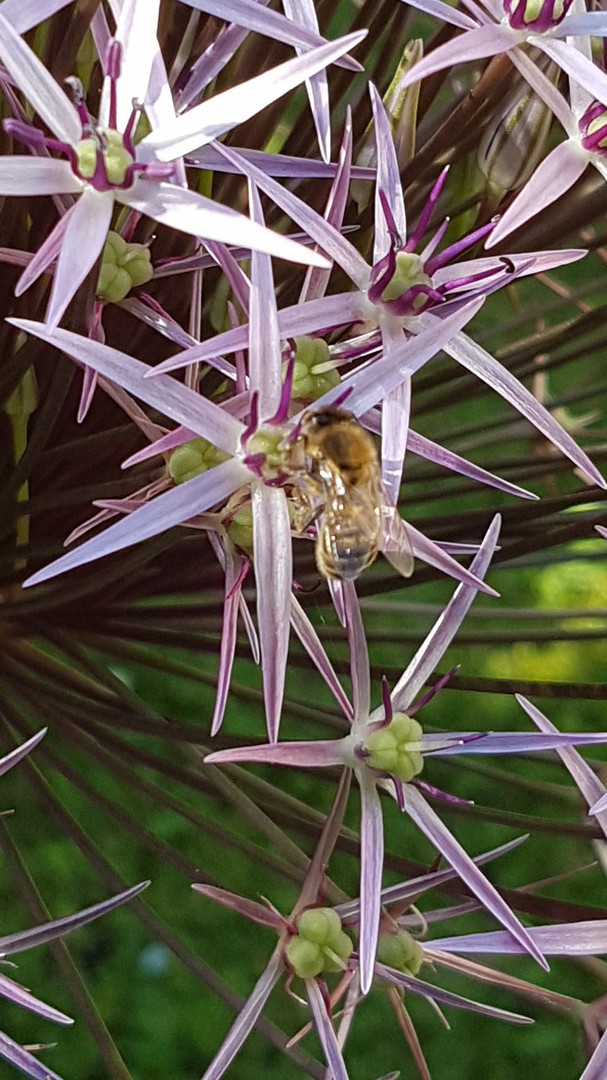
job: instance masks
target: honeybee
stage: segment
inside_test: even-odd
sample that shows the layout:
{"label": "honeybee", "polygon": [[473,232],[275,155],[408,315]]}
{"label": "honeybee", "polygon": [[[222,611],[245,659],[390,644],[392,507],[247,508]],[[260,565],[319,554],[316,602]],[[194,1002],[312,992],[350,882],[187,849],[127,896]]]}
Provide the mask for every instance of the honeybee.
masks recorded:
{"label": "honeybee", "polygon": [[354,580],[373,562],[380,549],[403,577],[411,576],[414,561],[404,522],[390,501],[381,479],[378,455],[373,438],[347,410],[333,407],[305,413],[293,450],[296,500],[300,503],[295,527],[301,532],[322,514],[316,542],[316,563],[321,574],[330,579]]}

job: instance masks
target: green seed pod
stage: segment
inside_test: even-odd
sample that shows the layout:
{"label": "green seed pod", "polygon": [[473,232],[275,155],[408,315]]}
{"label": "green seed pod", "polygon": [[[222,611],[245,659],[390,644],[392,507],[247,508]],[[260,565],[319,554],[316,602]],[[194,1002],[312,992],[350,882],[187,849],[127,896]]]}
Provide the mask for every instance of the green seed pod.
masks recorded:
{"label": "green seed pod", "polygon": [[323,945],[331,942],[333,938],[341,932],[342,926],[340,916],[331,908],[310,908],[303,912],[297,923],[298,934],[310,941]]}
{"label": "green seed pod", "polygon": [[423,947],[407,932],[401,930],[394,934],[381,934],[378,943],[378,958],[381,963],[405,974],[417,975],[421,969],[424,961]]}
{"label": "green seed pod", "polygon": [[296,974],[303,979],[312,978],[320,974],[324,970],[325,958],[320,946],[311,941],[296,935],[289,940],[286,949],[286,956]]}
{"label": "green seed pod", "polygon": [[202,437],[198,437],[183,444],[172,452],[168,464],[168,471],[170,476],[176,484],[182,483],[228,459],[229,455],[215,447]]}
{"label": "green seed pod", "polygon": [[[339,383],[339,376],[331,360],[329,348],[324,339],[304,336],[295,339],[296,347],[296,357],[293,369],[292,400],[309,403],[314,401]],[[285,377],[288,365],[285,361],[283,365],[283,378]]]}
{"label": "green seed pod", "polygon": [[250,500],[242,505],[232,514],[228,503],[227,512],[227,519],[224,523],[232,543],[237,547],[248,554],[251,554],[253,549],[253,535],[252,506]]}
{"label": "green seed pod", "polygon": [[146,245],[135,243],[128,243],[117,233],[110,231],[106,239],[96,291],[99,298],[109,302],[117,302],[125,298],[133,287],[143,284],[150,280],[153,274],[149,250]]}

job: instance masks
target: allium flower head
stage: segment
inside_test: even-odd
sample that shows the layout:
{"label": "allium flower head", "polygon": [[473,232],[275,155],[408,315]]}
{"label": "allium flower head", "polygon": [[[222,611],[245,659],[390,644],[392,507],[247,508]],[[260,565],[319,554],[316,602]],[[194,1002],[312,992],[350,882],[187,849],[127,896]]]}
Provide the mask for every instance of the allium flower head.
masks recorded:
{"label": "allium flower head", "polygon": [[[253,80],[248,95],[242,87],[236,102],[208,102],[193,114],[166,123],[135,144],[135,131],[140,113],[145,109],[151,70],[158,48],[154,33],[159,1],[127,0],[105,60],[106,75],[97,122],[90,116],[79,81],[72,79],[73,104],[0,12],[0,56],[16,85],[22,89],[52,133],[52,138],[20,119],[6,121],[10,134],[33,150],[35,157],[7,157],[0,161],[0,193],[13,195],[80,194],[79,198],[63,216],[21,279],[18,291],[23,291],[58,257],[46,322],[57,325],[74,293],[98,259],[110,227],[115,200],[166,225],[198,237],[261,248],[278,256],[322,266],[325,260],[220,205],[184,187],[181,168],[176,162],[184,148],[209,141],[208,129],[217,135],[217,110],[224,110],[223,131],[228,129],[351,48],[360,35],[332,43]],[[124,62],[137,66],[134,81],[130,69],[123,75]],[[125,91],[130,94],[138,86],[136,101],[125,102]],[[159,137],[162,145],[162,161],[154,151]],[[183,134],[184,119],[190,121],[187,138]],[[49,157],[49,152],[59,152],[66,160]],[[136,41],[144,43],[138,54],[133,51]]]}

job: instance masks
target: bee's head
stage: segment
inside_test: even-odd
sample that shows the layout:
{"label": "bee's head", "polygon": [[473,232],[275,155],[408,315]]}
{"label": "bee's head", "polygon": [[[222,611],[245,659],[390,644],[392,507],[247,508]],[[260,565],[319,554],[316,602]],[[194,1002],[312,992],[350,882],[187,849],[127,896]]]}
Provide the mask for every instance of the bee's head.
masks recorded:
{"label": "bee's head", "polygon": [[337,423],[349,422],[354,419],[353,415],[346,410],[333,407],[328,407],[322,410],[310,412],[305,419],[307,426],[311,428],[319,428],[331,426]]}

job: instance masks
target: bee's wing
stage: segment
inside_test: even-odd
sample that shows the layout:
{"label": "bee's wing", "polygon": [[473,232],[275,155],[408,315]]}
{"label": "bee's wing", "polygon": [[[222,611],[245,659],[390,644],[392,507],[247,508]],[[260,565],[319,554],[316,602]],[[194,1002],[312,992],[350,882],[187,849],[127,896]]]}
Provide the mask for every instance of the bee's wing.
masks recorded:
{"label": "bee's wing", "polygon": [[397,509],[392,503],[382,483],[380,482],[378,504],[381,510],[381,536],[379,546],[384,555],[396,570],[404,577],[410,577],[414,568],[414,557],[406,526]]}

